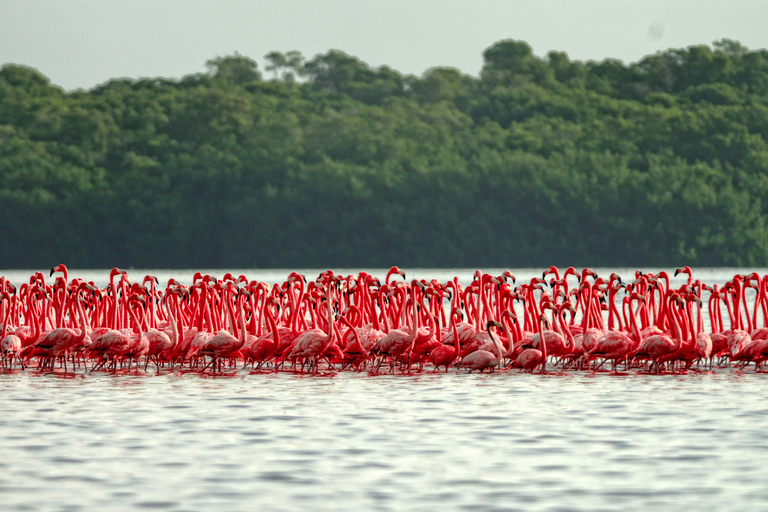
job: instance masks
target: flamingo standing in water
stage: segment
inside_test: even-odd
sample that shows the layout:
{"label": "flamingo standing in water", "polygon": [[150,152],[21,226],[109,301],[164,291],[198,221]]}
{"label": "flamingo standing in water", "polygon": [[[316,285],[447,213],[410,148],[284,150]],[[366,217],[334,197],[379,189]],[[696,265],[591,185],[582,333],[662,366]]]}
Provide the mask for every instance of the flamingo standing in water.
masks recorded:
{"label": "flamingo standing in water", "polygon": [[264,363],[270,359],[277,350],[280,345],[280,338],[281,334],[271,310],[271,306],[279,311],[279,302],[275,299],[271,297],[265,299],[264,309],[264,313],[270,332],[257,338],[248,348],[248,355],[254,365],[258,363],[254,370],[260,370]]}
{"label": "flamingo standing in water", "polygon": [[378,371],[386,358],[391,358],[390,368],[390,372],[394,374],[394,368],[396,360],[399,356],[412,349],[418,334],[418,328],[419,326],[417,300],[418,291],[423,289],[424,285],[419,281],[414,279],[411,284],[413,319],[412,329],[410,333],[402,329],[392,329],[383,337],[377,341],[371,350],[371,354],[375,356],[379,356],[379,361],[375,368]]}
{"label": "flamingo standing in water", "polygon": [[[531,374],[537,367],[541,366],[541,373],[546,373],[547,347],[547,343],[540,343],[539,348],[535,348],[528,344],[521,345],[522,350],[513,363],[512,367],[520,368]],[[539,332],[544,332],[547,325],[547,316],[542,313],[539,317]]]}
{"label": "flamingo standing in water", "polygon": [[91,343],[87,333],[87,323],[84,311],[79,295],[82,290],[88,289],[94,291],[93,287],[86,283],[80,283],[69,304],[74,304],[79,316],[80,324],[80,333],[72,328],[61,327],[52,330],[33,344],[23,350],[21,356],[27,359],[34,357],[39,357],[43,369],[47,367],[53,372],[55,359],[64,354],[64,364],[65,372],[67,371],[66,360],[66,352],[71,349],[85,347]]}
{"label": "flamingo standing in water", "polygon": [[145,372],[151,359],[155,360],[158,372],[160,368],[160,358],[165,356],[175,347],[178,342],[178,330],[175,318],[175,315],[167,304],[168,295],[163,298],[163,307],[167,308],[170,321],[171,334],[155,329],[149,329],[145,334],[149,342],[149,349],[146,355],[145,368]]}
{"label": "flamingo standing in water", "polygon": [[319,328],[310,329],[303,332],[296,338],[288,358],[295,360],[302,358],[309,363],[309,372],[318,373],[318,359],[331,345],[335,339],[334,320],[332,296],[332,289],[333,285],[330,282],[326,289],[326,306],[328,318],[328,333]]}
{"label": "flamingo standing in water", "polygon": [[[588,359],[602,358],[604,361],[608,360],[612,360],[612,371],[616,371],[619,361],[626,360],[637,351],[641,344],[642,340],[642,336],[637,325],[636,317],[646,298],[634,291],[629,299],[631,333],[612,330],[607,331],[598,341],[596,347],[588,355]],[[637,300],[638,302],[637,311],[632,312],[632,301]]]}
{"label": "flamingo standing in water", "polygon": [[[542,293],[538,301],[534,292],[542,286],[538,278],[514,290],[504,281],[512,276],[505,274],[496,279],[477,271],[474,282],[462,291],[457,278],[445,285],[434,279],[424,292],[410,283],[391,279],[398,271],[390,274],[385,285],[367,274],[352,275],[320,288],[312,281],[302,293],[304,279],[294,273],[273,289],[263,283],[265,299],[242,305],[240,296],[233,302],[221,288],[249,280],[228,274],[221,280],[200,274],[192,290],[170,281],[164,295],[149,275],[144,280],[151,288],[132,282],[117,268],[110,276],[110,285],[83,305],[84,289],[78,291],[80,279],[69,280],[65,265],[51,269],[65,274],[49,286],[40,272],[17,290],[0,276],[0,349],[9,357],[21,343],[22,363],[35,356],[40,368],[50,370],[62,356],[77,355],[89,337],[95,342],[83,353],[96,362],[94,369],[110,361],[110,368],[143,356],[146,368],[150,360],[163,361],[157,353],[175,318],[180,338],[187,341],[172,351],[184,359],[208,354],[204,347],[217,332],[224,331],[230,341],[245,332],[246,343],[228,358],[253,360],[248,349],[256,344],[249,332],[261,334],[262,325],[268,324],[271,333],[320,329],[325,340],[331,332],[326,321],[327,288],[334,296],[333,311],[343,310],[352,332],[342,333],[334,324],[333,341],[318,358],[334,356],[363,365],[373,353],[380,324],[404,332],[405,345],[393,365],[430,353],[436,371],[455,362],[460,354],[479,349],[496,355],[495,335],[508,350],[504,355],[521,368],[536,371],[546,368],[542,350],[533,351],[535,343],[552,355],[578,359],[580,355],[612,362],[614,371],[620,362],[634,355],[616,358],[611,355],[637,343],[636,326],[643,340],[634,360],[647,359],[651,364],[649,370],[658,373],[667,361],[674,370],[679,360],[688,367],[696,360],[721,356],[743,367],[755,362],[759,372],[768,358],[768,319],[758,328],[759,312],[768,318],[768,276],[737,275],[720,290],[693,280],[689,269],[678,269],[677,274],[688,274],[687,284],[672,292],[667,274],[636,273],[637,280],[626,288],[645,299],[626,296],[621,313],[613,300],[622,284],[617,278],[583,280],[577,291],[564,278],[554,279],[552,294]],[[515,319],[512,301],[517,298],[525,300],[526,329],[538,332],[524,334]],[[703,290],[710,290],[709,313],[713,334],[704,333],[704,315],[699,302]],[[583,321],[565,318],[569,296],[578,294]],[[605,326],[628,338],[613,345],[597,347],[599,340],[606,341]],[[83,342],[52,344],[52,340],[69,329],[79,338],[86,328]],[[317,369],[307,356],[298,356],[295,339],[287,350],[274,352],[283,360],[291,355]],[[502,337],[492,324],[488,333],[487,320],[514,321]],[[471,324],[461,324],[454,307],[460,307],[473,319]],[[725,331],[720,310],[724,301],[732,323]],[[537,320],[546,309],[557,311],[543,327]],[[379,366],[391,356],[388,350],[375,349]],[[450,308],[443,308],[443,292],[452,291]],[[152,341],[152,329],[165,329],[157,344]],[[431,337],[432,330],[443,334],[445,347]],[[451,360],[441,365],[437,353],[443,353]],[[356,339],[341,351],[337,340],[350,341]],[[267,295],[271,296],[268,314],[263,313]],[[418,326],[414,342],[410,344],[414,324]],[[115,275],[123,274],[118,287],[114,283]],[[145,353],[143,337],[149,340],[149,349]],[[132,296],[144,297],[145,307]],[[608,310],[608,322],[603,322],[603,311]],[[756,288],[756,296],[751,295],[746,288]],[[82,316],[77,306],[86,306]],[[414,308],[417,321],[410,320]],[[278,299],[282,308],[273,309]],[[556,269],[548,271],[558,277]]]}
{"label": "flamingo standing in water", "polygon": [[[233,284],[223,284],[218,287],[223,293],[223,299],[226,304],[229,319],[229,323],[231,331],[221,330],[201,344],[198,351],[199,355],[207,355],[211,357],[211,367],[215,373],[217,366],[217,361],[219,364],[219,371],[221,371],[221,360],[230,357],[242,348],[246,343],[246,334],[244,330],[236,331],[234,313],[232,303],[232,298],[228,293],[237,291]],[[237,337],[233,332],[238,333]]]}
{"label": "flamingo standing in water", "polygon": [[503,329],[502,324],[493,320],[489,320],[486,325],[488,335],[491,339],[496,350],[495,354],[483,349],[479,349],[462,358],[461,362],[456,365],[470,369],[470,373],[473,369],[481,372],[488,368],[492,372],[501,362],[503,358],[503,354],[502,345],[497,335],[490,328],[495,327],[499,329]]}
{"label": "flamingo standing in water", "polygon": [[682,335],[678,321],[678,317],[673,306],[673,305],[679,301],[679,295],[675,292],[669,291],[666,303],[666,310],[672,322],[674,331],[674,340],[669,334],[663,333],[654,334],[646,337],[642,342],[637,352],[637,357],[651,359],[652,363],[650,371],[653,373],[659,373],[661,363],[666,360],[670,360],[671,356],[679,351],[683,347]]}
{"label": "flamingo standing in water", "polygon": [[4,315],[2,327],[2,334],[0,334],[0,347],[3,366],[12,366],[14,359],[18,359],[23,367],[23,363],[20,358],[21,346],[21,340],[17,334],[8,334],[10,320],[13,309],[11,306],[11,294],[6,291],[2,291],[3,302],[8,301],[8,306]]}
{"label": "flamingo standing in water", "polygon": [[[343,369],[350,365],[358,369],[362,365],[366,363],[368,359],[368,351],[363,346],[360,340],[360,329],[355,327],[354,323],[347,318],[347,314],[351,311],[358,311],[356,306],[348,306],[338,319],[347,327],[346,331],[341,335],[342,344],[343,348],[341,356],[336,358],[341,364]],[[348,342],[350,335],[354,338],[354,341]]]}
{"label": "flamingo standing in water", "polygon": [[455,346],[442,344],[430,353],[429,359],[435,367],[434,371],[438,371],[441,365],[445,367],[447,373],[448,367],[456,361],[461,353],[460,338],[457,331],[457,321],[463,316],[463,312],[457,308],[453,308],[451,314],[451,327],[453,331],[456,344]]}
{"label": "flamingo standing in water", "polygon": [[[751,344],[751,337],[749,330],[745,330],[741,316],[741,305],[746,303],[745,289],[742,285],[742,278],[739,274],[733,277],[730,287],[726,285],[725,303],[728,309],[731,320],[731,328],[722,334],[727,334],[725,351],[729,352],[730,359],[741,352],[742,348]],[[733,306],[732,310],[729,304],[728,299],[729,293],[732,294]],[[731,293],[727,292],[729,288],[733,289]],[[749,321],[749,315],[747,317]]]}

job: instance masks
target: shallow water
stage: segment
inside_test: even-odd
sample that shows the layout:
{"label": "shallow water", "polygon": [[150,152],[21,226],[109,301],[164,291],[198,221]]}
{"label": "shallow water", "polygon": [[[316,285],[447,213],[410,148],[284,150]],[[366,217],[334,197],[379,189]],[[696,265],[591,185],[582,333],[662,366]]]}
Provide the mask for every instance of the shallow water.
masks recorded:
{"label": "shallow water", "polygon": [[720,510],[762,506],[768,501],[768,442],[763,431],[768,420],[766,375],[722,370],[710,374],[613,376],[608,374],[528,375],[504,372],[490,375],[456,373],[373,377],[351,372],[315,377],[287,374],[239,375],[227,378],[207,378],[194,374],[169,374],[147,377],[94,374],[67,379],[24,373],[0,375],[3,412],[0,424],[0,497],[3,510],[126,510],[140,508],[167,510],[633,510],[669,509]]}

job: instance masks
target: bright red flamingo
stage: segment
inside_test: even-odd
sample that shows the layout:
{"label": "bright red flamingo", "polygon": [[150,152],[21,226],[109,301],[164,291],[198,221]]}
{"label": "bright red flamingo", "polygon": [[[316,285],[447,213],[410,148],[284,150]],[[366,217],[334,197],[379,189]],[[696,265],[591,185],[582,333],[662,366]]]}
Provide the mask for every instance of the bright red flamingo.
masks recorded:
{"label": "bright red flamingo", "polygon": [[[247,301],[250,297],[250,292],[245,288],[239,290],[235,298],[235,307],[236,311],[235,315],[237,318],[239,328],[238,331],[238,338],[242,340],[241,348],[230,355],[238,359],[246,359],[246,354],[250,354],[250,347],[257,341],[258,336],[248,331],[245,319],[245,306]],[[239,282],[247,281],[244,276],[240,276]]]}
{"label": "bright red flamingo", "polygon": [[653,373],[659,373],[660,369],[660,364],[678,351],[682,346],[682,334],[676,313],[673,304],[679,301],[679,295],[675,292],[668,292],[668,296],[666,301],[666,309],[672,322],[674,330],[674,338],[666,333],[653,334],[645,338],[641,344],[637,352],[637,358],[651,359],[652,363],[650,371]]}
{"label": "bright red flamingo", "polygon": [[686,301],[690,300],[688,296],[689,292],[685,291],[687,286],[684,286],[670,304],[670,317],[673,323],[675,335],[679,342],[677,349],[670,354],[661,356],[658,361],[662,364],[668,362],[670,363],[670,369],[674,371],[676,361],[686,362],[692,360],[692,354],[696,342],[695,335],[691,330],[692,323],[688,318],[686,306]]}
{"label": "bright red flamingo", "polygon": [[164,296],[162,303],[162,307],[166,308],[168,314],[171,327],[171,334],[155,329],[149,329],[145,334],[149,344],[149,349],[146,355],[145,372],[150,361],[154,359],[158,372],[160,368],[160,359],[166,359],[165,355],[169,353],[175,346],[178,342],[178,330],[175,317],[167,302],[168,296]]}
{"label": "bright red flamingo", "polygon": [[129,344],[125,351],[121,354],[121,359],[128,362],[128,370],[132,369],[133,361],[136,361],[136,369],[138,373],[139,360],[147,355],[149,348],[149,341],[145,335],[141,321],[136,310],[144,307],[145,296],[136,294],[131,294],[127,300],[126,307],[128,308],[129,316],[134,326],[134,332],[129,335]]}
{"label": "bright red flamingo", "polygon": [[422,326],[418,328],[414,345],[408,356],[408,360],[409,366],[414,363],[419,364],[419,370],[421,370],[424,362],[432,351],[443,344],[436,339],[437,325],[437,317],[429,311],[427,306],[423,302],[427,293],[433,292],[432,288],[427,288],[425,294],[422,294],[422,301],[420,305],[429,326]]}
{"label": "bright red flamingo", "polygon": [[272,309],[279,310],[280,304],[276,299],[270,297],[266,299],[264,313],[270,332],[257,338],[250,346],[248,350],[248,356],[256,365],[255,370],[260,370],[265,362],[269,360],[274,355],[281,343],[281,334],[275,320],[275,316],[272,312]]}
{"label": "bright red flamingo", "polygon": [[[741,316],[741,303],[746,302],[745,291],[742,282],[742,277],[736,274],[730,284],[730,287],[726,285],[726,293],[724,297],[731,321],[730,330],[722,332],[726,335],[726,349],[728,357],[732,358],[740,352],[742,348],[748,346],[751,342],[751,337],[748,330],[744,329],[743,322]],[[732,309],[728,300],[729,296],[733,299],[733,305]],[[727,291],[730,289],[734,290],[731,292]]]}
{"label": "bright red flamingo", "polygon": [[[703,320],[701,316],[701,299],[694,292],[690,286],[686,285],[682,288],[690,289],[685,294],[685,310],[683,316],[684,323],[686,327],[684,331],[686,336],[686,342],[679,356],[678,360],[683,361],[685,369],[689,369],[694,361],[699,361],[710,357],[712,345],[710,336],[705,332],[703,332]],[[693,304],[695,303],[699,312],[699,322],[694,317]]]}
{"label": "bright red flamingo", "polygon": [[[768,339],[768,303],[766,295],[768,291],[768,275],[765,275],[759,282],[759,284],[754,306],[753,319],[754,330],[750,334],[752,340],[757,340]],[[763,327],[757,328],[757,315],[761,310],[763,314]]]}
{"label": "bright red flamingo", "polygon": [[396,360],[399,356],[411,350],[418,335],[418,328],[419,326],[417,300],[418,291],[425,286],[419,281],[414,279],[411,284],[411,300],[413,303],[413,323],[411,333],[401,329],[391,329],[385,336],[378,340],[371,350],[371,354],[380,358],[375,368],[375,372],[379,370],[385,359],[391,358],[390,372],[394,374],[394,368]]}
{"label": "bright red flamingo", "polygon": [[448,367],[457,360],[461,352],[460,338],[457,332],[457,327],[458,319],[463,318],[463,312],[457,308],[453,308],[451,312],[450,319],[451,328],[454,333],[454,338],[456,341],[456,346],[442,344],[430,353],[429,358],[435,367],[434,371],[438,371],[441,366],[445,366],[446,372],[448,371]]}
{"label": "bright red flamingo", "polygon": [[[738,343],[742,346],[736,353],[731,355],[731,360],[740,362],[745,365],[751,362],[755,362],[757,370],[759,368],[761,356],[760,355],[768,345],[765,340],[768,339],[768,329],[764,328],[756,328],[757,317],[757,313],[760,308],[763,301],[764,289],[764,280],[761,281],[758,274],[754,273],[744,277],[744,288],[751,287],[757,289],[757,295],[755,299],[753,318],[749,321],[747,329],[750,333],[749,339],[741,334],[743,340]],[[745,309],[749,320],[747,303],[744,302]],[[752,279],[759,284],[756,286],[751,283]]]}
{"label": "bright red flamingo", "polygon": [[716,283],[710,290],[710,296],[708,302],[708,312],[711,325],[710,339],[712,340],[712,348],[710,366],[713,359],[723,353],[727,347],[727,334],[724,333],[724,325],[720,303],[723,298],[723,294]]}
{"label": "bright red flamingo", "polygon": [[[697,324],[696,341],[695,354],[698,361],[704,360],[705,366],[708,360],[711,368],[711,364],[713,351],[713,342],[710,334],[706,332],[704,322],[701,300],[697,300]],[[697,367],[698,369],[699,362],[697,362]]]}
{"label": "bright red flamingo", "polygon": [[200,348],[207,343],[210,338],[214,336],[215,325],[212,313],[213,303],[215,300],[215,290],[208,287],[208,280],[204,277],[199,284],[200,295],[197,303],[198,315],[196,329],[189,329],[183,338],[186,351],[182,357],[182,365],[184,360],[188,360],[190,369],[196,366],[200,361]]}
{"label": "bright red flamingo", "polygon": [[295,272],[290,274],[286,282],[286,291],[289,307],[282,311],[287,311],[290,315],[287,326],[278,323],[279,337],[279,343],[274,353],[277,361],[282,362],[291,352],[299,335],[306,330],[306,326],[300,325],[303,320],[300,315],[303,306],[306,293],[305,290],[305,277]]}
{"label": "bright red flamingo", "polygon": [[577,351],[575,339],[570,326],[565,317],[569,311],[573,318],[576,314],[576,309],[568,299],[564,302],[556,305],[556,315],[554,320],[559,328],[558,331],[563,335],[567,345],[559,355],[564,365],[566,361],[570,361],[581,356],[581,353]]}
{"label": "bright red flamingo", "polygon": [[[134,324],[133,328],[118,329],[112,328],[102,334],[97,341],[92,343],[86,350],[85,354],[96,361],[91,371],[97,370],[104,367],[109,361],[108,370],[117,370],[118,360],[123,364],[127,359],[131,364],[134,359],[146,355],[149,350],[149,343],[142,332],[141,323],[132,307],[140,307],[145,297],[135,294],[126,297],[124,306],[127,310],[129,317]],[[115,309],[113,316],[113,326],[119,325],[119,319],[124,313]]]}
{"label": "bright red flamingo", "polygon": [[[480,289],[482,278],[482,274],[479,270],[475,272],[473,284],[465,289],[464,293],[467,317],[474,316],[475,324],[463,321],[458,323],[456,331],[460,337],[460,344],[462,347],[462,357],[479,348],[482,343],[478,338],[478,327],[481,321],[481,294]],[[453,307],[460,307],[461,288],[458,282],[458,276],[454,280],[447,283],[448,288],[452,291],[452,297]],[[456,345],[453,328],[446,328],[442,336],[444,345]],[[473,313],[468,309],[471,305],[470,296],[473,291],[475,285],[478,291],[476,305]]]}
{"label": "bright red flamingo", "polygon": [[[77,291],[70,300],[70,304],[74,304],[79,316],[79,332],[72,328],[59,327],[50,331],[33,344],[23,350],[21,356],[27,359],[37,356],[41,362],[41,368],[48,368],[53,372],[55,359],[61,355],[65,356],[67,351],[74,348],[87,346],[90,342],[87,332],[87,323],[82,303],[79,298],[79,292],[86,289],[94,290],[88,283],[81,283]],[[63,358],[65,371],[67,372],[66,357]]]}
{"label": "bright red flamingo", "polygon": [[332,283],[326,289],[326,295],[325,306],[327,311],[328,327],[328,333],[319,328],[315,328],[304,331],[296,338],[288,358],[294,360],[302,359],[306,362],[309,362],[309,372],[318,373],[318,359],[334,341],[335,337],[334,325]]}
{"label": "bright red flamingo", "polygon": [[[521,350],[512,365],[515,368],[521,368],[524,372],[532,373],[537,367],[541,366],[541,373],[546,373],[547,347],[547,343],[541,343],[537,349],[528,344],[524,344],[521,348]],[[544,332],[548,321],[546,315],[541,314],[539,318],[539,331]]]}
{"label": "bright red flamingo", "polygon": [[[341,365],[343,369],[349,366],[352,366],[359,370],[361,366],[366,364],[368,360],[368,350],[362,345],[360,333],[362,329],[359,328],[346,316],[351,313],[353,317],[360,310],[355,306],[349,306],[339,318],[340,322],[347,326],[346,330],[341,336],[342,341],[341,345],[344,346],[341,356],[336,358]],[[350,336],[354,338],[351,342],[349,340]]]}
{"label": "bright red flamingo", "polygon": [[400,275],[405,279],[405,272],[400,269],[396,266],[392,266],[389,270],[386,275],[385,279],[385,283],[388,287],[389,286],[391,285],[390,281],[391,277],[395,274],[399,274]]}
{"label": "bright red flamingo", "polygon": [[[177,305],[179,337],[178,341],[174,348],[168,353],[167,357],[173,365],[178,360],[182,367],[189,354],[193,353],[196,349],[193,343],[198,333],[204,329],[204,308],[207,292],[205,283],[201,283],[184,290],[177,287],[174,294],[173,301]],[[179,300],[179,296],[186,297],[186,305]]]}
{"label": "bright red flamingo", "polygon": [[211,357],[211,361],[210,365],[214,372],[217,370],[217,361],[219,364],[218,368],[221,372],[221,360],[232,357],[237,352],[246,344],[246,334],[244,329],[238,332],[235,325],[234,312],[232,302],[233,298],[230,293],[240,294],[232,284],[227,285],[222,283],[215,285],[217,289],[223,292],[222,298],[225,304],[228,314],[230,331],[222,330],[210,337],[199,346],[198,355]]}
{"label": "bright red flamingo", "polygon": [[[618,331],[607,331],[599,340],[595,348],[588,355],[588,360],[593,360],[599,358],[612,361],[612,371],[615,371],[619,361],[626,360],[630,356],[636,352],[642,341],[642,337],[636,322],[636,317],[645,298],[634,291],[629,300],[631,336],[630,334]],[[637,311],[632,312],[632,300],[638,300]]]}
{"label": "bright red flamingo", "polygon": [[475,351],[480,349],[488,351],[493,351],[493,342],[489,334],[486,330],[482,330],[480,326],[485,325],[486,318],[492,320],[492,309],[488,301],[487,289],[494,284],[498,284],[497,279],[488,274],[484,274],[479,270],[475,272],[475,280],[470,290],[476,290],[477,297],[475,301],[474,318],[474,324],[470,329],[466,329],[464,333],[461,332],[461,324],[458,329],[459,335],[463,337],[461,341],[462,347],[461,358],[465,357]]}
{"label": "bright red flamingo", "polygon": [[513,362],[524,348],[525,342],[522,338],[522,332],[516,314],[512,311],[506,310],[502,312],[500,320],[503,327],[504,333],[508,343],[509,347],[503,357]]}
{"label": "bright red flamingo", "polygon": [[[534,348],[538,348],[541,343],[542,337],[547,346],[546,349],[548,355],[557,357],[568,354],[570,348],[563,334],[553,329],[544,329],[543,331],[532,334],[525,342]],[[545,301],[541,308],[543,314],[545,309],[550,309],[554,311],[556,307],[552,302]],[[555,327],[554,321],[551,326]]]}

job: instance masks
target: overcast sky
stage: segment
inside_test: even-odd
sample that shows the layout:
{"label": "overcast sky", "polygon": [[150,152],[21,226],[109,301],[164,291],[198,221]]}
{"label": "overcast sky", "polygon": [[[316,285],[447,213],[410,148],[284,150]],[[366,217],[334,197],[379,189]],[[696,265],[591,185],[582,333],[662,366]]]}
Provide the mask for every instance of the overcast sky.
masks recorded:
{"label": "overcast sky", "polygon": [[476,76],[482,67],[482,52],[495,42],[505,39],[525,40],[542,57],[552,50],[565,51],[572,60],[588,61],[615,58],[630,64],[660,50],[706,44],[724,38],[737,40],[750,49],[768,48],[768,0],[367,0],[0,0],[0,64],[15,63],[33,67],[67,90],[92,87],[115,77],[177,77],[206,70],[205,61],[237,52],[255,59],[262,70],[267,52],[298,50],[308,58],[335,48],[359,58],[373,67],[387,65],[402,73],[419,75],[433,66],[450,66]]}

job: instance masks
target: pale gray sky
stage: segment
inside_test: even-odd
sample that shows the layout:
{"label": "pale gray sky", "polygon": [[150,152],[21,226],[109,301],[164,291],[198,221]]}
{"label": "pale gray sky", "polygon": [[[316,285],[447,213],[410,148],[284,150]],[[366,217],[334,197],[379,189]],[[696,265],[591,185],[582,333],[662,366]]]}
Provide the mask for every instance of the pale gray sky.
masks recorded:
{"label": "pale gray sky", "polygon": [[572,60],[588,61],[615,58],[630,63],[661,50],[705,44],[724,38],[735,39],[751,49],[768,48],[768,0],[283,0],[0,0],[0,64],[15,63],[33,67],[67,90],[92,87],[115,77],[178,77],[204,71],[206,60],[238,52],[254,59],[264,71],[264,55],[271,51],[299,50],[308,58],[335,48],[357,57],[374,67],[387,65],[402,73],[419,75],[433,66],[450,66],[476,76],[482,67],[482,52],[495,42],[508,38],[526,41],[540,57],[552,50],[565,51]]}

